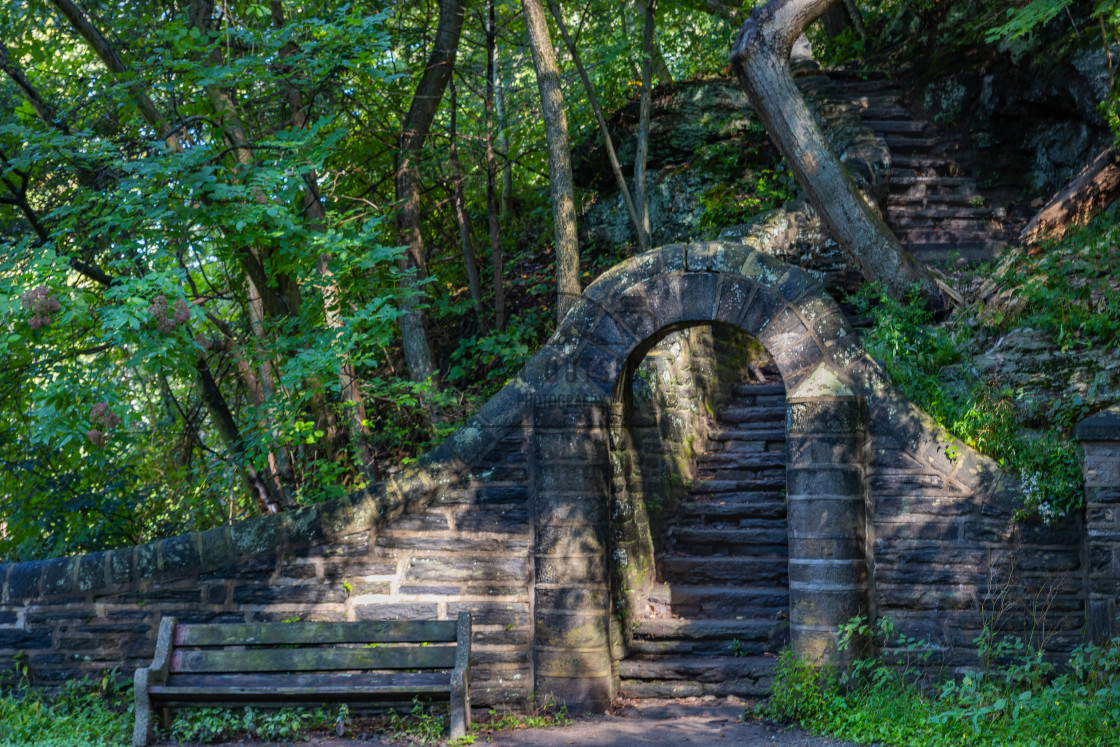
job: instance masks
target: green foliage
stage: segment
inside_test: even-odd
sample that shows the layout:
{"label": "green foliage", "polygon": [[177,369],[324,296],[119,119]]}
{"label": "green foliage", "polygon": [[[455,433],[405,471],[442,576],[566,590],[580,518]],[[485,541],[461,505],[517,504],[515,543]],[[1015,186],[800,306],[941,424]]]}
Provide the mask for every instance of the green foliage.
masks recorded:
{"label": "green foliage", "polygon": [[133,719],[130,707],[131,688],[119,679],[115,670],[95,682],[87,678],[67,682],[52,696],[24,685],[0,695],[0,747],[24,747],[32,744],[44,747],[113,747],[130,744]]}
{"label": "green foliage", "polygon": [[780,171],[765,168],[756,172],[748,171],[738,182],[717,184],[703,194],[700,201],[704,211],[700,221],[701,228],[715,229],[746,223],[757,215],[781,206],[796,196],[797,186],[794,178],[788,167]]}
{"label": "green foliage", "polygon": [[[1010,638],[1002,653],[1009,655],[1000,667],[950,678],[931,688],[916,682],[917,673],[900,660],[906,639],[893,636],[892,624],[876,623],[881,648],[894,652],[877,657],[859,657],[841,672],[811,665],[788,651],[781,654],[770,700],[758,711],[762,716],[799,723],[812,731],[863,743],[899,745],[1002,745],[1032,747],[1057,744],[1113,745],[1120,716],[1120,639],[1103,646],[1083,645],[1070,654],[1067,669],[1055,677],[1045,665],[1043,652],[1023,647]],[[857,618],[841,628],[841,632],[868,637],[873,628],[865,619]],[[926,645],[910,642],[915,651],[922,651]],[[995,637],[985,628],[988,639]]]}
{"label": "green foliage", "polygon": [[217,707],[177,710],[167,737],[180,743],[184,741],[208,744],[228,740],[236,736],[250,735],[263,741],[293,741],[313,730],[322,731],[332,727],[344,715],[332,715],[327,709],[285,708],[274,710],[255,709],[249,706],[241,710]]}
{"label": "green foliage", "polygon": [[385,726],[385,733],[390,739],[415,743],[426,744],[442,742],[446,717],[432,712],[427,705],[418,698],[413,698],[411,711],[407,714],[402,715],[395,711],[391,711]]}
{"label": "green foliage", "polygon": [[[877,287],[867,285],[852,299],[860,313],[870,314],[875,325],[864,337],[865,347],[872,356],[882,361],[893,382],[913,402],[964,443],[997,461],[1001,467],[1020,476],[1025,510],[1050,522],[1082,506],[1083,482],[1076,446],[1068,437],[1070,428],[1088,413],[1077,394],[1038,406],[1029,390],[1016,391],[980,377],[971,363],[969,343],[977,331],[964,312],[942,324],[935,325],[931,314],[917,294],[903,302],[890,298]],[[1029,425],[1044,425],[1042,431],[1031,431],[1023,415],[1040,406],[1046,411],[1046,417]],[[1033,309],[1035,300],[1051,293],[1052,289],[1039,293],[1038,288],[1057,281],[1054,277],[1041,285],[1028,285],[1024,290],[1032,300],[1029,305]],[[1034,322],[1036,311],[1020,323]],[[950,458],[960,451],[950,447]],[[1061,305],[1055,294],[1054,303]]]}

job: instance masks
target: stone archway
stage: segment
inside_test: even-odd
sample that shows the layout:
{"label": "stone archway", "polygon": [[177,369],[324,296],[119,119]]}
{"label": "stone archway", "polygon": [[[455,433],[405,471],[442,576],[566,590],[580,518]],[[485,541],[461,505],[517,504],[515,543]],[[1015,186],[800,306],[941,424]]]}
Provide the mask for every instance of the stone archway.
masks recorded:
{"label": "stone archway", "polygon": [[609,406],[616,399],[626,366],[664,332],[703,323],[730,325],[756,338],[772,355],[786,385],[788,458],[787,471],[791,646],[811,658],[833,652],[836,626],[867,609],[868,574],[863,450],[867,439],[864,406],[849,378],[863,351],[839,310],[810,275],[739,244],[712,242],[663,247],[621,264],[589,287],[538,360],[539,376],[532,398],[535,550],[534,665],[536,691],[548,692],[575,707],[602,708],[614,694],[610,652],[610,602],[607,539]]}

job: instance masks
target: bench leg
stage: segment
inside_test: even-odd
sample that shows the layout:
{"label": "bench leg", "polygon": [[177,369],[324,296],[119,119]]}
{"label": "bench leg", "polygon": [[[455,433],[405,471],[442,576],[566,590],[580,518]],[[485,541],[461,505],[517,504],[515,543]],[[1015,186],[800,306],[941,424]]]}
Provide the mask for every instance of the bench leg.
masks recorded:
{"label": "bench leg", "polygon": [[469,678],[457,676],[457,672],[452,677],[449,710],[450,708],[450,740],[455,741],[467,736],[471,718],[470,705]]}
{"label": "bench leg", "polygon": [[132,747],[147,747],[152,737],[152,724],[151,703],[148,691],[148,681],[149,669],[141,668],[136,671],[134,682],[135,712],[135,720]]}

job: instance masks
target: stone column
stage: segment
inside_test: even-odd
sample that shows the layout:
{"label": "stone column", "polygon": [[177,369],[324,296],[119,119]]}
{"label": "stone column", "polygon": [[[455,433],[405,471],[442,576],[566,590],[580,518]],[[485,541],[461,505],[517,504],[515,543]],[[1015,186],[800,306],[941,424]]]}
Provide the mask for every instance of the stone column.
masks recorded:
{"label": "stone column", "polygon": [[1120,594],[1120,405],[1115,405],[1081,422],[1074,428],[1074,435],[1081,441],[1086,492],[1086,569],[1087,603],[1086,636],[1093,643],[1103,643],[1117,635],[1117,598]]}
{"label": "stone column", "polygon": [[794,651],[810,659],[836,660],[836,629],[855,615],[869,615],[868,568],[865,539],[866,523],[863,450],[865,445],[866,421],[861,401],[854,397],[828,397],[796,398],[796,391],[787,402],[787,519],[789,542],[789,570],[791,645]]}
{"label": "stone column", "polygon": [[608,411],[606,403],[578,395],[544,395],[535,403],[533,411],[532,494],[535,530],[534,666],[536,691],[543,696],[549,695],[572,711],[606,711],[613,696],[609,635],[610,601],[607,555],[609,454],[608,449]]}

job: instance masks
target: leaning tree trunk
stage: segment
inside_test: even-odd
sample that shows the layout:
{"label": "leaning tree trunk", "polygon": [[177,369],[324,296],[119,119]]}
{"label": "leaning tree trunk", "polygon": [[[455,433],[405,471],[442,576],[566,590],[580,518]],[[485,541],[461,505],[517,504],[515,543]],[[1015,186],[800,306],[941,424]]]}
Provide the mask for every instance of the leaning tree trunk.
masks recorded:
{"label": "leaning tree trunk", "polygon": [[[397,225],[399,240],[406,248],[398,263],[401,274],[400,324],[403,349],[411,380],[424,381],[435,376],[436,372],[422,308],[420,287],[427,270],[426,253],[420,228],[420,180],[416,160],[428,134],[453,69],[464,18],[464,0],[440,0],[439,19],[433,48],[414,95],[400,135],[395,178],[396,194],[398,202]],[[432,419],[440,419],[439,414],[430,406]]]}
{"label": "leaning tree trunk", "polygon": [[548,152],[551,197],[553,210],[557,283],[557,307],[558,321],[562,320],[581,293],[579,278],[579,259],[568,131],[559,71],[541,0],[522,0],[531,51],[535,67],[545,126]]}
{"label": "leaning tree trunk", "polygon": [[938,288],[920,264],[904,250],[884,222],[871,209],[835,154],[795,85],[789,67],[789,58],[793,43],[809,25],[838,0],[771,0],[766,5],[753,11],[743,26],[733,46],[731,58],[732,65],[756,112],[833,237],[857,264],[868,281],[881,283],[890,295],[900,299],[917,285],[921,294],[931,301],[939,300]]}
{"label": "leaning tree trunk", "polygon": [[639,118],[634,169],[634,205],[637,213],[639,240],[640,245],[645,249],[650,243],[650,211],[648,198],[646,170],[648,158],[651,109],[651,102],[655,8],[655,0],[645,0],[643,7],[643,57],[641,69],[641,87],[639,99]]}

